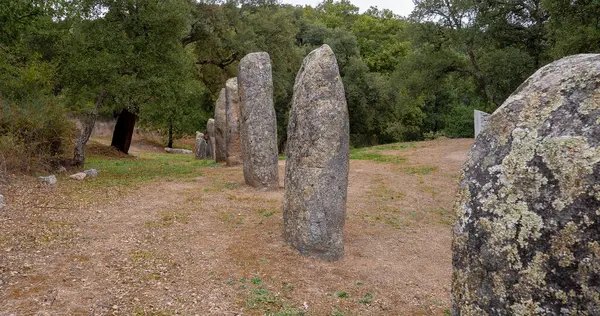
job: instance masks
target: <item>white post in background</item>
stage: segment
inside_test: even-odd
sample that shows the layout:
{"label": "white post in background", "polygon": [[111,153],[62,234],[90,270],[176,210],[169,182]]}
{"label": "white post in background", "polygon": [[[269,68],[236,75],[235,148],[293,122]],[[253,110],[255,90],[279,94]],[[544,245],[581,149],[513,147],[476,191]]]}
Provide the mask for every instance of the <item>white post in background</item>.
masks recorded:
{"label": "white post in background", "polygon": [[482,111],[474,110],[474,118],[475,138],[476,138],[479,134],[485,127],[487,123],[488,118],[490,114]]}

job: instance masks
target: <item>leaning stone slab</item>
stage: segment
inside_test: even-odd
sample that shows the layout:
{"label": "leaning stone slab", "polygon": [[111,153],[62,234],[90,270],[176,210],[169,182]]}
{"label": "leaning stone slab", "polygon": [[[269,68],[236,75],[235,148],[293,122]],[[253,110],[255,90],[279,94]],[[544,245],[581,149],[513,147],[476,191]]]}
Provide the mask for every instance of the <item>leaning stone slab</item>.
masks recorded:
{"label": "leaning stone slab", "polygon": [[191,150],[175,148],[167,148],[169,147],[165,148],[165,152],[173,154],[192,154],[193,152]]}
{"label": "leaning stone slab", "polygon": [[348,111],[343,86],[334,54],[329,46],[325,45],[311,53],[306,57],[296,78],[288,129],[288,134],[284,202],[284,238],[302,254],[328,260],[336,260],[342,258],[344,253],[344,227],[346,211],[349,159],[349,124]]}
{"label": "leaning stone slab", "polygon": [[208,139],[207,143],[208,147],[208,157],[213,160],[216,160],[216,149],[215,128],[215,120],[211,118],[211,119],[208,120],[207,125],[207,129]]}
{"label": "leaning stone slab", "polygon": [[474,133],[475,137],[477,137],[485,127],[490,114],[482,111],[476,110],[474,110]]}
{"label": "leaning stone slab", "polygon": [[260,53],[252,53],[242,58],[239,65],[238,78],[240,105],[240,133],[244,176],[246,184],[259,188],[279,188],[278,168],[277,126],[276,115],[274,107],[273,96],[272,70],[268,53],[262,52]]}
{"label": "leaning stone slab", "polygon": [[204,134],[196,131],[195,155],[195,158],[200,160],[208,158],[207,157],[207,143],[205,139],[204,138]]}
{"label": "leaning stone slab", "polygon": [[569,56],[541,68],[521,85],[488,120],[488,125],[477,138],[465,163],[456,206],[458,220],[453,229],[452,315],[600,315],[600,58],[600,54]]}
{"label": "leaning stone slab", "polygon": [[216,102],[215,109],[215,162],[225,162],[227,158],[227,121],[226,94],[226,90],[224,87],[220,92],[219,96]]}
{"label": "leaning stone slab", "polygon": [[226,81],[226,98],[227,120],[227,158],[226,160],[227,166],[236,166],[242,164],[241,143],[239,124],[239,119],[240,113],[239,104],[238,83],[237,78],[232,78]]}
{"label": "leaning stone slab", "polygon": [[69,178],[75,180],[80,180],[78,181],[84,180],[87,176],[88,175],[84,172],[80,172],[69,176]]}
{"label": "leaning stone slab", "polygon": [[38,177],[41,182],[45,184],[51,185],[55,185],[57,183],[57,179],[55,175],[52,175],[48,176],[42,176]]}

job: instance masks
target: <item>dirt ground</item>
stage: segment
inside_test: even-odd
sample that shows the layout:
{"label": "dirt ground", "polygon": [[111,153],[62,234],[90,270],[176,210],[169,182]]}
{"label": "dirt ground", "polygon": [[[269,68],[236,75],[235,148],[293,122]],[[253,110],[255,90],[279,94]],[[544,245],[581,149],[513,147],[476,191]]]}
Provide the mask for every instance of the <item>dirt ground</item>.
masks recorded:
{"label": "dirt ground", "polygon": [[344,260],[328,262],[302,257],[281,238],[284,162],[280,161],[280,189],[272,192],[261,192],[245,185],[241,167],[206,167],[198,177],[178,180],[163,180],[141,185],[133,189],[109,188],[101,190],[84,190],[69,182],[50,187],[24,180],[4,187],[8,207],[0,213],[0,315],[263,315],[445,315],[450,305],[452,206],[460,169],[473,139],[441,139],[381,150],[382,154],[407,158],[403,163],[387,163],[364,160],[351,160],[350,171]]}

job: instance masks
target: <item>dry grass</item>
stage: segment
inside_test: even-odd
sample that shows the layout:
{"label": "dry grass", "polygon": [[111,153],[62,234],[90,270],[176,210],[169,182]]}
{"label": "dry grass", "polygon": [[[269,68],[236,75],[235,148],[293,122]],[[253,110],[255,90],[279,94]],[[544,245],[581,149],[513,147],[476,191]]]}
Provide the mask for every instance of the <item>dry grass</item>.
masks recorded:
{"label": "dry grass", "polygon": [[[110,185],[113,173],[103,170],[97,180],[80,182],[69,181],[61,175],[58,186],[48,187],[27,179],[16,179],[4,188],[9,206],[0,216],[0,311],[10,314],[129,315],[234,315],[443,315],[448,312],[451,270],[450,235],[451,209],[459,170],[472,140],[437,140],[429,142],[383,146],[374,151],[382,155],[398,157],[386,161],[352,160],[345,234],[345,258],[337,262],[325,262],[300,256],[281,239],[283,190],[259,192],[243,184],[242,169],[219,166],[202,166],[183,160],[171,161],[175,169],[155,177],[143,177],[143,181],[127,179],[126,184]],[[109,166],[117,163],[130,164],[140,159],[116,158],[104,159],[96,156],[97,161]],[[171,156],[142,156],[151,165],[160,167]],[[283,184],[283,161],[280,165],[280,184]]]}

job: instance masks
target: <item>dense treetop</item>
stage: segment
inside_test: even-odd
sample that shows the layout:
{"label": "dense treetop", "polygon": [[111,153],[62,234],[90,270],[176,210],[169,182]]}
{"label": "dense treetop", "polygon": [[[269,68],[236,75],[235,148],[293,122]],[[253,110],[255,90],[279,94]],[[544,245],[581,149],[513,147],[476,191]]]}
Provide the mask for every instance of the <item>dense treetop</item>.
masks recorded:
{"label": "dense treetop", "polygon": [[446,0],[415,0],[415,9],[409,17],[401,17],[388,10],[371,8],[363,13],[348,0],[325,0],[315,7],[287,5],[275,0],[14,0],[0,2],[0,141],[14,129],[14,115],[39,111],[76,115],[88,112],[102,94],[101,115],[108,118],[125,108],[138,115],[142,127],[166,133],[171,126],[176,135],[203,130],[214,109],[214,101],[227,78],[236,76],[238,62],[247,53],[264,50],[271,55],[280,150],[285,142],[287,120],[294,80],[303,58],[310,50],[325,43],[331,46],[337,57],[348,101],[352,146],[361,146],[445,135],[451,137],[469,137],[473,135],[472,114],[474,109],[493,111],[536,69],[565,55],[588,52],[600,52],[600,2],[592,0]]}

